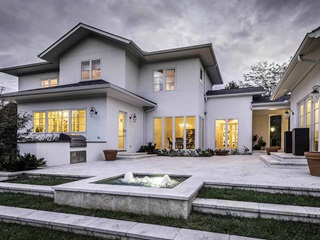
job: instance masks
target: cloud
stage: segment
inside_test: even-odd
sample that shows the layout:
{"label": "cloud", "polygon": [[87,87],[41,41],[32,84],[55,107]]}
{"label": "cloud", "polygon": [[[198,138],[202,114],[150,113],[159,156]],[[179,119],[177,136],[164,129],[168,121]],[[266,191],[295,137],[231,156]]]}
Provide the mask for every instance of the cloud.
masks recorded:
{"label": "cloud", "polygon": [[[131,39],[139,45],[143,50],[150,51],[212,42],[224,81],[241,80],[244,73],[250,71],[250,66],[264,60],[281,63],[288,60],[295,52],[306,33],[318,27],[320,16],[317,11],[320,7],[320,1],[316,0],[248,0],[244,1],[234,0],[178,0],[110,0],[106,1],[96,0],[1,0],[0,5],[0,68],[5,67],[42,61],[36,56],[67,32],[80,21],[112,33]],[[0,74],[0,84],[7,85],[9,90],[15,91],[17,84],[9,75]]]}

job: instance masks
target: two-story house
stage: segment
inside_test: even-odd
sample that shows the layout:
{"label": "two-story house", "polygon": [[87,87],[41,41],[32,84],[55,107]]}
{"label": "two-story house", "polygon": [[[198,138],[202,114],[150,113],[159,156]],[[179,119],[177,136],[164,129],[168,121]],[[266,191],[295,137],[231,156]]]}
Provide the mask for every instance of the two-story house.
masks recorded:
{"label": "two-story house", "polygon": [[[17,101],[19,111],[32,114],[33,118],[31,125],[35,134],[41,135],[61,132],[84,135],[87,139],[88,159],[102,159],[102,149],[117,149],[129,152],[136,152],[141,145],[147,142],[155,142],[159,149],[232,148],[241,148],[246,145],[251,151],[253,115],[252,110],[253,96],[259,96],[264,92],[262,88],[253,88],[212,91],[213,85],[223,83],[216,58],[211,44],[207,44],[150,52],[143,51],[132,41],[84,24],[80,23],[37,56],[44,62],[1,69],[0,71],[18,77],[18,92],[5,94],[6,99]],[[53,154],[58,154],[54,144],[45,150]],[[49,166],[57,163],[49,161]],[[59,163],[68,163],[64,160]]]}

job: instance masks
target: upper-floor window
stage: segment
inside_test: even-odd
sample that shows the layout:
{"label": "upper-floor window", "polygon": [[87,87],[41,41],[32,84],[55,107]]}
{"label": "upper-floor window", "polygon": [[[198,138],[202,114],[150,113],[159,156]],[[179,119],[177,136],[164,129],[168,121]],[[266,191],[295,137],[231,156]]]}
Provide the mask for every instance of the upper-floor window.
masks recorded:
{"label": "upper-floor window", "polygon": [[99,79],[101,78],[101,67],[100,60],[91,60],[87,61],[81,62],[81,78],[82,80]]}
{"label": "upper-floor window", "polygon": [[162,70],[158,70],[154,71],[153,75],[153,79],[154,91],[162,91],[166,90],[167,91],[171,90],[175,90],[175,69],[160,69]]}
{"label": "upper-floor window", "polygon": [[204,70],[200,69],[200,82],[202,85],[203,81],[203,71]]}
{"label": "upper-floor window", "polygon": [[58,85],[58,79],[56,78],[49,78],[45,79],[42,79],[41,82],[41,87],[44,88],[50,87],[54,87]]}

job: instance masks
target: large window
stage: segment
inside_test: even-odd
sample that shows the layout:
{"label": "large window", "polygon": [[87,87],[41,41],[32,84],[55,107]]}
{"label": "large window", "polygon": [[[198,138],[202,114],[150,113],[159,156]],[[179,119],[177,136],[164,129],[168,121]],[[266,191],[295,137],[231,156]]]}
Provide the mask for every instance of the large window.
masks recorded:
{"label": "large window", "polygon": [[101,78],[101,73],[100,60],[89,60],[91,61],[87,61],[81,62],[81,79],[84,80],[97,79]]}
{"label": "large window", "polygon": [[[162,149],[162,148],[167,149],[194,149],[199,147],[196,144],[198,131],[197,128],[197,123],[196,119],[199,119],[194,116],[181,116],[177,117],[160,117],[154,118],[154,141],[157,145],[157,148]],[[203,125],[203,121],[198,123]]]}
{"label": "large window", "polygon": [[299,125],[300,127],[304,127],[304,106],[302,103],[299,107]]}
{"label": "large window", "polygon": [[42,133],[47,132],[51,133],[54,132],[86,132],[86,110],[57,110],[59,111],[37,112],[33,112],[33,120],[34,132]]}
{"label": "large window", "polygon": [[45,79],[42,79],[41,82],[41,87],[44,88],[50,87],[54,87],[58,85],[58,79],[56,78],[49,78]]}
{"label": "large window", "polygon": [[156,148],[161,149],[162,149],[162,118],[154,118],[154,143],[156,144]]}
{"label": "large window", "polygon": [[160,69],[162,70],[158,70],[154,71],[153,75],[153,79],[154,91],[164,91],[164,90],[168,91],[176,89],[175,88],[175,69]]}
{"label": "large window", "polygon": [[236,119],[219,119],[221,120],[216,120],[215,125],[216,132],[215,147],[219,149],[225,148],[234,149],[238,148],[238,120]]}
{"label": "large window", "polygon": [[84,110],[72,110],[72,132],[85,132],[86,130],[86,111]]}
{"label": "large window", "polygon": [[319,151],[319,100],[318,102],[314,104],[314,134],[313,132],[314,138],[314,151]]}
{"label": "large window", "polygon": [[46,132],[46,112],[34,112],[33,117],[33,122],[34,132]]}

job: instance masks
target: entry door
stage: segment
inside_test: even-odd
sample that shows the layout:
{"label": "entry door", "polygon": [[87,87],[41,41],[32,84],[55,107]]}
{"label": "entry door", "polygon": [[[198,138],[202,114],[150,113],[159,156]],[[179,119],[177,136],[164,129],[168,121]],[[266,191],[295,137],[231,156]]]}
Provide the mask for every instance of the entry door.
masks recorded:
{"label": "entry door", "polygon": [[121,150],[125,150],[126,148],[126,123],[125,121],[126,117],[126,113],[122,112],[119,112],[118,117],[118,149]]}

